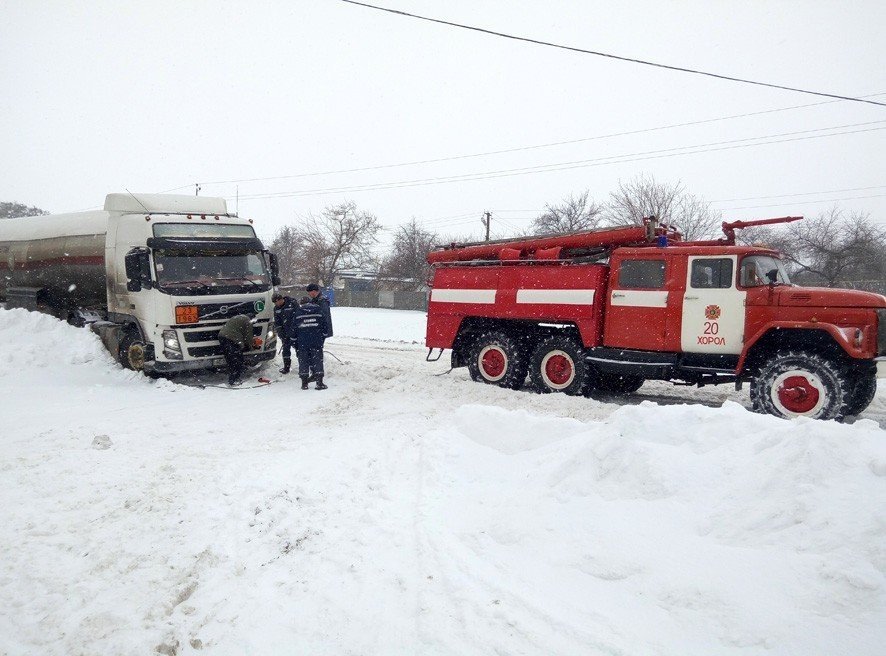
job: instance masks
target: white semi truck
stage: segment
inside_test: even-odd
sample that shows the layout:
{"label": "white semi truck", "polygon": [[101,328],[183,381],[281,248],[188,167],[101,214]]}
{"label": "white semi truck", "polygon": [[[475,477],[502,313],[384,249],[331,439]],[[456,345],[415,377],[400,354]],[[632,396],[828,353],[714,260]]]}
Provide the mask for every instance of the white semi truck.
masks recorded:
{"label": "white semi truck", "polygon": [[250,221],[228,213],[225,199],[193,196],[119,193],[106,195],[104,210],[0,220],[0,299],[8,306],[47,312],[78,326],[88,323],[123,366],[153,375],[217,367],[225,364],[216,334],[228,318],[242,313],[254,319],[254,334],[263,341],[260,348],[246,354],[248,364],[274,359],[276,345],[271,298],[273,286],[279,283],[276,260],[257,237]]}

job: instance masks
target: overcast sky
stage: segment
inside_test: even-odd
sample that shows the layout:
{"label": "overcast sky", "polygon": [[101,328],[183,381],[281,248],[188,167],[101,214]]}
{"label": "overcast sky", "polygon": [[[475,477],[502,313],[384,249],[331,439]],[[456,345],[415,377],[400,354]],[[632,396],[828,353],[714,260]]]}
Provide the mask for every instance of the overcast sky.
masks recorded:
{"label": "overcast sky", "polygon": [[[206,1],[72,2],[5,0],[0,4],[0,200],[14,200],[60,213],[100,206],[107,192],[193,191],[194,182],[203,182],[201,195],[223,195],[254,221],[263,238],[296,217],[348,199],[377,215],[385,226],[394,227],[414,216],[438,232],[481,235],[480,213],[493,211],[493,236],[505,236],[524,225],[548,203],[585,189],[601,201],[622,181],[647,173],[664,182],[680,181],[730,218],[813,215],[834,205],[867,212],[886,225],[886,108],[722,81],[513,41],[327,0],[222,3]],[[879,0],[849,2],[777,1],[629,2],[433,0],[377,0],[376,4],[522,36],[668,64],[848,96],[872,96],[886,102],[886,4]],[[807,107],[622,136],[607,135],[812,104]],[[519,174],[488,174],[568,163],[567,169]],[[702,145],[707,152],[686,154],[671,149]],[[466,175],[481,178],[451,182],[438,179]],[[313,174],[403,164],[374,170]],[[578,143],[528,149],[565,140]],[[504,150],[511,152],[473,157],[459,157]]]}

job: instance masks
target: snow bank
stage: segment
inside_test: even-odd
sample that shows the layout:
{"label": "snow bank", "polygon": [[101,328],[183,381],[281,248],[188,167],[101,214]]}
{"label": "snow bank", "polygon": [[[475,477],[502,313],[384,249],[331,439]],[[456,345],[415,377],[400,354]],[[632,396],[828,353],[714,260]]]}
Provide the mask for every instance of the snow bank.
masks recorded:
{"label": "snow bank", "polygon": [[0,310],[0,376],[14,375],[24,368],[48,371],[64,368],[68,365],[84,365],[105,370],[113,361],[97,337],[88,331],[75,329],[51,316],[21,309]]}
{"label": "snow bank", "polygon": [[292,375],[264,388],[229,390],[153,381],[119,368],[92,333],[35,313],[0,310],[0,506],[0,654],[214,654],[343,653],[376,654],[753,654],[882,654],[886,634],[886,435],[879,426],[886,404],[881,386],[870,414],[851,425],[760,416],[702,389],[693,393],[715,406],[617,402],[513,391],[470,382],[462,369],[442,377],[449,364],[425,362],[420,346],[423,314],[336,307],[335,354],[326,364],[329,391],[302,391]]}
{"label": "snow bank", "polygon": [[438,469],[424,509],[427,527],[434,526],[429,544],[446,569],[448,593],[472,601],[457,618],[435,613],[441,641],[475,627],[468,644],[449,642],[453,653],[481,653],[485,635],[507,624],[512,628],[498,648],[507,653],[520,652],[529,642],[537,653],[687,653],[880,654],[886,637],[886,442],[876,423],[863,421],[851,426],[802,420],[789,422],[750,413],[732,402],[720,409],[697,406],[626,406],[604,421],[587,423],[477,405],[462,406],[454,419],[455,431],[440,429]]}

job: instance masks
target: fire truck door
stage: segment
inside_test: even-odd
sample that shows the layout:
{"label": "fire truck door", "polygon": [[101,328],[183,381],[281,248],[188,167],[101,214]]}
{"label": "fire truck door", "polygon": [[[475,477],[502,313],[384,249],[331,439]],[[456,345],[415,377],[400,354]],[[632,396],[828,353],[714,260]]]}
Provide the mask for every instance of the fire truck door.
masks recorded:
{"label": "fire truck door", "polygon": [[607,297],[603,344],[608,347],[647,350],[664,350],[666,337],[668,294],[665,281],[666,261],[664,257],[650,258],[644,259],[622,259],[613,263],[614,274]]}
{"label": "fire truck door", "polygon": [[736,272],[737,256],[690,256],[688,262],[686,288],[683,299],[681,338],[682,351],[687,353],[738,354],[742,351],[745,322],[745,292],[736,288]]}

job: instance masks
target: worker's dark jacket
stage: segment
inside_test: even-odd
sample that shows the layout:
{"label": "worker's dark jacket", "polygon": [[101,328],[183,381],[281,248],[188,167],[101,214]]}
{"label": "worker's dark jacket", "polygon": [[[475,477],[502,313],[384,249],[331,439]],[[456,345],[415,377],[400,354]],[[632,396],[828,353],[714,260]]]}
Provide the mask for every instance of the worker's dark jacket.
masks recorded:
{"label": "worker's dark jacket", "polygon": [[331,317],[330,300],[321,293],[312,300],[312,302],[318,305],[323,313],[326,326],[326,330],[325,337],[333,337],[333,331]]}
{"label": "worker's dark jacket", "polygon": [[219,332],[219,338],[225,338],[237,345],[243,350],[250,350],[253,345],[253,327],[249,317],[245,315],[238,315],[228,320]]}
{"label": "worker's dark jacket", "polygon": [[274,306],[274,322],[277,328],[277,333],[286,339],[290,333],[290,327],[297,305],[293,299],[287,296],[283,298],[284,304],[280,307]]}
{"label": "worker's dark jacket", "polygon": [[293,316],[291,337],[299,351],[306,349],[322,349],[326,330],[326,321],[321,306],[312,302],[300,306],[296,309]]}

